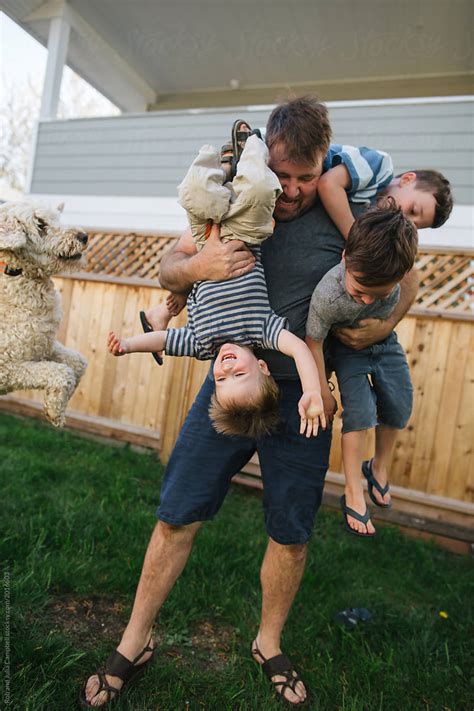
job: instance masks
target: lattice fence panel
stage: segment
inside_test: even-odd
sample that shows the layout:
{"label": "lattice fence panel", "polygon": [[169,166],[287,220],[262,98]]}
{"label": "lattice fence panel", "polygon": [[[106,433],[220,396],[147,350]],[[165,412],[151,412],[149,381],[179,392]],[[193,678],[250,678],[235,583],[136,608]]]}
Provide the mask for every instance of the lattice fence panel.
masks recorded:
{"label": "lattice fence panel", "polygon": [[[459,316],[466,318],[474,317],[473,279],[474,271],[474,255],[467,250],[457,252],[437,249],[421,248],[417,266],[422,280],[413,312],[427,312],[435,314]],[[121,278],[130,278],[157,279],[162,255],[168,251],[176,240],[176,236],[166,235],[147,235],[136,233],[93,232],[89,234],[89,247],[87,253],[87,265],[84,271]]]}
{"label": "lattice fence panel", "polygon": [[421,282],[414,308],[424,309],[436,313],[450,314],[449,313],[474,316],[474,300],[473,296],[474,268],[473,255],[458,253],[428,253],[421,253],[417,266],[420,274]]}
{"label": "lattice fence panel", "polygon": [[134,233],[124,234],[97,232],[89,234],[89,246],[87,252],[87,264],[84,271],[91,273],[119,277],[134,277],[150,279],[157,279],[162,256],[172,245],[177,238],[172,236],[144,235]]}

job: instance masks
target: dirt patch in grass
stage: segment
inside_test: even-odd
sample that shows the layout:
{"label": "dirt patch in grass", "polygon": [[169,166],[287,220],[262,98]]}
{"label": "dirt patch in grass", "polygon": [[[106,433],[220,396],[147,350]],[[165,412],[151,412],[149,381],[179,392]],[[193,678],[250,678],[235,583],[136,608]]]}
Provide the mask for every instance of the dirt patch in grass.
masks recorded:
{"label": "dirt patch in grass", "polygon": [[50,626],[74,640],[75,646],[86,648],[96,646],[99,641],[119,640],[127,621],[126,606],[123,602],[112,597],[98,596],[92,596],[85,598],[72,595],[64,595],[53,599],[49,605],[46,613]]}
{"label": "dirt patch in grass", "polygon": [[234,632],[232,628],[222,626],[210,621],[199,621],[189,634],[170,635],[164,634],[162,639],[164,647],[164,653],[173,659],[179,665],[186,666],[190,664],[194,667],[198,666],[202,669],[213,669],[218,670],[223,668],[227,665],[234,638]]}
{"label": "dirt patch in grass", "polygon": [[[65,595],[53,598],[42,618],[46,624],[74,641],[74,646],[84,649],[94,649],[101,641],[117,645],[128,619],[128,604],[113,597],[101,596],[80,597],[72,595]],[[216,669],[223,668],[228,662],[234,639],[234,630],[211,621],[201,620],[193,626],[191,630],[177,631],[161,629],[154,635],[161,652],[171,658],[179,665],[197,664],[203,669],[212,668]]]}

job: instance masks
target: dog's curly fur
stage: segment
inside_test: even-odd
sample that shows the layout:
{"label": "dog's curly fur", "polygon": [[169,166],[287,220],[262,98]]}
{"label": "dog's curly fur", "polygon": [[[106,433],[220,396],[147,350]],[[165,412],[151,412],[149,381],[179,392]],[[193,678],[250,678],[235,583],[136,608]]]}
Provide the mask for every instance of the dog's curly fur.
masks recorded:
{"label": "dog's curly fur", "polygon": [[0,260],[7,265],[7,273],[0,271],[0,394],[23,389],[45,389],[44,410],[49,421],[58,428],[64,424],[66,406],[87,366],[87,361],[80,353],[67,349],[54,339],[61,319],[60,298],[54,287],[51,276],[67,270],[77,269],[87,244],[87,235],[78,229],[60,227],[61,205],[57,210],[24,202],[11,202],[0,205]]}

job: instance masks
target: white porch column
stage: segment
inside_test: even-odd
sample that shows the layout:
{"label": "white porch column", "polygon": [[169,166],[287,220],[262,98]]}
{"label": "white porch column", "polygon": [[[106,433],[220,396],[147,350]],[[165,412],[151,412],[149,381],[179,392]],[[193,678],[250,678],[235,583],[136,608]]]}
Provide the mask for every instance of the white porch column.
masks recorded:
{"label": "white porch column", "polygon": [[63,15],[59,15],[50,19],[50,25],[48,43],[48,53],[46,70],[43,89],[40,113],[40,119],[56,118],[57,113],[62,76],[67,54],[70,31],[70,23],[65,19]]}

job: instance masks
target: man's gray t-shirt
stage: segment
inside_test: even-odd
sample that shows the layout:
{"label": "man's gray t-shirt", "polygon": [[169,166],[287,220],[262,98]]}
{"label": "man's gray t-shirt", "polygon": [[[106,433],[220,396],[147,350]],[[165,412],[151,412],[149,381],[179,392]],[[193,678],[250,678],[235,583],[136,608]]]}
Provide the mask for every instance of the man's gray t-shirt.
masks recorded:
{"label": "man's gray t-shirt", "polygon": [[400,287],[398,283],[391,293],[385,299],[376,299],[372,304],[362,304],[353,299],[345,288],[345,282],[346,270],[342,261],[334,267],[323,277],[314,291],[310,305],[306,329],[307,335],[316,341],[324,341],[332,326],[356,328],[360,320],[369,318],[386,319],[393,311],[400,298]]}
{"label": "man's gray t-shirt", "polygon": [[[326,273],[340,261],[345,241],[319,202],[300,217],[288,222],[277,222],[273,235],[262,244],[261,252],[271,308],[278,314],[288,319],[289,330],[301,338],[305,337],[308,312],[311,298],[315,287]],[[266,360],[273,377],[293,380],[298,378],[296,368],[292,359],[279,352],[258,350],[256,354]],[[350,206],[355,216],[365,211],[365,206]]]}

